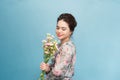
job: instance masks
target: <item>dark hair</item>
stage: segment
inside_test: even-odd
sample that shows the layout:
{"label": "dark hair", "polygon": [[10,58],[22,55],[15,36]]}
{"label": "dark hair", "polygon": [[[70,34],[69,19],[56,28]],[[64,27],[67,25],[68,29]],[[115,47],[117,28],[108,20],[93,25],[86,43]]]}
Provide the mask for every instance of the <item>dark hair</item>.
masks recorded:
{"label": "dark hair", "polygon": [[73,15],[68,13],[64,13],[62,14],[58,17],[57,22],[60,20],[62,20],[68,23],[69,27],[71,32],[73,32],[75,28],[77,25],[77,23]]}

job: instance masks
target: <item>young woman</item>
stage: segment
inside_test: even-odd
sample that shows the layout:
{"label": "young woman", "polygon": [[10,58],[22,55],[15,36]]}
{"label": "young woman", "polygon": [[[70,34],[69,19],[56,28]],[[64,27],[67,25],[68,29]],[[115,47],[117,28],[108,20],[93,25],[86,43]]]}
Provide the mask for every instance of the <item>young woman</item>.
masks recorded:
{"label": "young woman", "polygon": [[53,55],[55,56],[53,59],[51,64],[41,63],[40,68],[42,70],[46,71],[46,80],[72,80],[72,78],[74,74],[74,66],[76,55],[75,46],[73,42],[72,42],[70,38],[71,38],[72,35],[77,24],[77,23],[74,17],[72,17],[74,16],[68,13],[64,13],[60,15],[57,20],[56,33],[57,36],[60,41],[60,44],[58,45],[59,51],[55,53],[57,54]]}

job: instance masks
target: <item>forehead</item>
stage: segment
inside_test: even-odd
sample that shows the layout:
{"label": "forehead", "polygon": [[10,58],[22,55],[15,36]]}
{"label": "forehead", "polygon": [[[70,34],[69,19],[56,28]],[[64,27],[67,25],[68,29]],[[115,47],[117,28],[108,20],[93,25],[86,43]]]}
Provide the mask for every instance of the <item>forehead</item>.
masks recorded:
{"label": "forehead", "polygon": [[69,27],[68,23],[62,20],[61,20],[57,22],[57,27],[68,27],[69,29]]}

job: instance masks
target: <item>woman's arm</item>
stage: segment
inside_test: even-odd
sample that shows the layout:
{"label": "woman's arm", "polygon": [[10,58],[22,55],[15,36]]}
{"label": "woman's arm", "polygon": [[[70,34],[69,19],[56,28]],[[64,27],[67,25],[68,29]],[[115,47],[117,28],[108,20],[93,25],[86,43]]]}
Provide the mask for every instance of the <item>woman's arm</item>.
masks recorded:
{"label": "woman's arm", "polygon": [[68,45],[65,45],[60,52],[61,53],[57,55],[55,65],[52,71],[54,75],[58,76],[63,75],[64,75],[67,70],[67,69],[69,66],[69,64],[71,64],[72,57],[74,53],[73,52],[72,47]]}

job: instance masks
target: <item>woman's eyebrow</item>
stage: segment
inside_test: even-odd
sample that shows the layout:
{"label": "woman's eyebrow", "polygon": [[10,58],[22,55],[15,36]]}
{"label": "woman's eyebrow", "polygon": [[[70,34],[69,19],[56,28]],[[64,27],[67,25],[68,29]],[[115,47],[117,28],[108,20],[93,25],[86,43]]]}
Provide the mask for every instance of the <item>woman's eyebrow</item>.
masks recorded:
{"label": "woman's eyebrow", "polygon": [[61,26],[63,27],[57,26],[55,27],[63,28],[67,28],[65,27]]}

